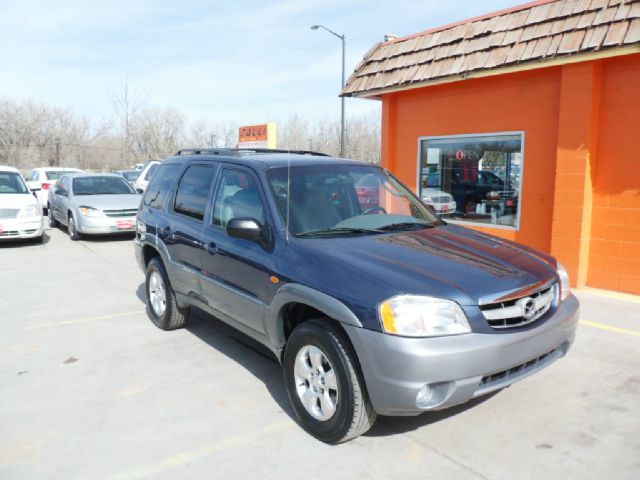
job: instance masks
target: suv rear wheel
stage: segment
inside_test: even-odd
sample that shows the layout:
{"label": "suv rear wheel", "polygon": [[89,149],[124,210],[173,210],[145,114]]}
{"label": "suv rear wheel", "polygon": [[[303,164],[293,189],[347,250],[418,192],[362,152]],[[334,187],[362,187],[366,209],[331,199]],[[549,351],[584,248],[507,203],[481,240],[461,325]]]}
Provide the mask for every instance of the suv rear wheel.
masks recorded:
{"label": "suv rear wheel", "polygon": [[190,310],[179,308],[175,299],[175,295],[169,283],[165,268],[161,260],[157,256],[149,262],[147,269],[146,276],[147,310],[149,315],[155,325],[164,330],[171,330],[184,327]]}
{"label": "suv rear wheel", "polygon": [[330,319],[315,319],[303,323],[294,330],[287,343],[284,356],[284,377],[289,398],[298,420],[307,431],[317,438],[328,443],[338,443],[350,440],[366,432],[375,423],[376,415],[370,403],[353,349],[342,331]]}

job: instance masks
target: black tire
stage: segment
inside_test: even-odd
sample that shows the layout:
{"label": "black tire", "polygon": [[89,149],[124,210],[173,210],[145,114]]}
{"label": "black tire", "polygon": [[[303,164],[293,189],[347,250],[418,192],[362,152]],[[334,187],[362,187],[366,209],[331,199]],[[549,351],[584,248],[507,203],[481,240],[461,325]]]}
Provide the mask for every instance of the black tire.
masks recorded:
{"label": "black tire", "polygon": [[[377,415],[370,402],[356,355],[344,332],[332,320],[324,318],[307,321],[298,326],[292,333],[287,343],[283,360],[285,385],[291,404],[300,423],[306,431],[321,441],[332,444],[346,442],[368,431],[375,422]],[[338,389],[334,414],[326,420],[320,420],[313,416],[303,404],[297,389],[296,377],[294,372],[297,354],[310,346],[315,347],[321,350],[334,372]],[[309,381],[306,385],[300,384],[300,388],[309,388]]]}
{"label": "black tire", "polygon": [[[189,312],[189,308],[182,308],[178,307],[173,290],[171,286],[164,266],[160,258],[156,257],[148,263],[146,274],[145,290],[147,298],[147,313],[154,324],[158,327],[164,330],[172,330],[184,327],[188,318]],[[152,275],[158,274],[162,279],[165,297],[164,311],[157,312],[152,303]]]}
{"label": "black tire", "polygon": [[37,237],[32,238],[31,241],[34,244],[42,244],[44,239],[44,234],[41,235]]}
{"label": "black tire", "polygon": [[76,241],[81,239],[82,238],[82,234],[81,234],[77,231],[73,217],[70,213],[68,219],[68,230],[69,236],[72,241]]}
{"label": "black tire", "polygon": [[55,218],[52,210],[50,206],[48,209],[48,220],[50,228],[57,228],[59,225],[58,221]]}

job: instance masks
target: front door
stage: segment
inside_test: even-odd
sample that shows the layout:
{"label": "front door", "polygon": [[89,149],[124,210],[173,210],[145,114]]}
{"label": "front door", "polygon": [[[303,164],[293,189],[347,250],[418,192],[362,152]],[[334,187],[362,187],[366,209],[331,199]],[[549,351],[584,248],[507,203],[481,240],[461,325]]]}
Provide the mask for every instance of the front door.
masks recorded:
{"label": "front door", "polygon": [[211,219],[204,227],[204,249],[202,267],[202,284],[203,292],[212,308],[235,319],[255,331],[264,334],[264,318],[269,280],[272,269],[272,258],[270,242],[257,242],[230,237],[225,230],[227,223],[233,218],[252,218],[256,220],[273,235],[263,192],[260,188],[257,179],[251,170],[229,165],[222,170],[217,184]]}

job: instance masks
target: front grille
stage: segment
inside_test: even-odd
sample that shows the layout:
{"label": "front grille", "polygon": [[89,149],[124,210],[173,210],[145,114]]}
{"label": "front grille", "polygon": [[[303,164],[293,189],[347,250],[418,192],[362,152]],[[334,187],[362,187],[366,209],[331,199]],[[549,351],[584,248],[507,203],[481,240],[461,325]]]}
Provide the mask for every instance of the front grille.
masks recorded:
{"label": "front grille", "polygon": [[104,210],[104,214],[109,217],[126,217],[135,216],[137,213],[137,209],[125,209],[121,210]]}
{"label": "front grille", "polygon": [[20,210],[18,209],[13,209],[3,208],[5,209],[0,209],[0,219],[16,219]]}
{"label": "front grille", "polygon": [[533,370],[541,368],[559,358],[564,354],[565,349],[562,345],[550,351],[525,363],[518,365],[507,370],[484,376],[481,381],[479,387],[480,390],[487,390],[500,384],[511,383],[517,379],[517,377],[522,377],[528,375]]}
{"label": "front grille", "polygon": [[433,197],[429,197],[432,202],[435,203],[448,203],[451,201],[451,197],[447,196],[435,196]]}
{"label": "front grille", "polygon": [[492,328],[497,329],[504,329],[518,327],[531,323],[544,315],[551,307],[557,295],[557,284],[553,284],[543,289],[528,296],[504,302],[485,305],[481,306],[482,313]]}
{"label": "front grille", "polygon": [[6,230],[1,233],[0,232],[0,237],[11,237],[18,236],[20,232],[16,231],[6,231]]}

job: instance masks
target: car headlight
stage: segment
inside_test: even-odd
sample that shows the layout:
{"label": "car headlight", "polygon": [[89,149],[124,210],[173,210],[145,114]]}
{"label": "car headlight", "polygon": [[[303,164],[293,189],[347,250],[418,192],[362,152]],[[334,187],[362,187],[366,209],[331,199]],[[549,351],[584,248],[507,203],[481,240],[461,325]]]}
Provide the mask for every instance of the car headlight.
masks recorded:
{"label": "car headlight", "polygon": [[81,206],[80,208],[79,206],[79,210],[84,216],[91,217],[101,217],[102,215],[101,211],[92,207],[85,206]]}
{"label": "car headlight", "polygon": [[39,206],[34,205],[30,205],[28,206],[23,208],[19,214],[19,218],[24,218],[35,217],[41,215],[41,210]]}
{"label": "car headlight", "polygon": [[403,336],[420,337],[451,335],[470,333],[471,329],[467,318],[461,307],[455,302],[448,300],[426,296],[406,295],[400,295],[389,299],[381,303],[379,307],[379,315],[383,328],[386,333]]}
{"label": "car headlight", "polygon": [[570,292],[570,283],[569,276],[566,270],[563,265],[559,262],[557,262],[557,271],[560,281],[560,299],[565,300],[569,296]]}

